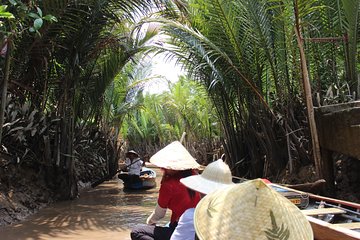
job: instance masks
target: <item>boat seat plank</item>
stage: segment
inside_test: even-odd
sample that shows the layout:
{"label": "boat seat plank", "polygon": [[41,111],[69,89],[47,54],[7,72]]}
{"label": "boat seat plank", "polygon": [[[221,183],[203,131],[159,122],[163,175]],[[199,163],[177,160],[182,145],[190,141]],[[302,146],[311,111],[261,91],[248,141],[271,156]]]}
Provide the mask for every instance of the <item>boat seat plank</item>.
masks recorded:
{"label": "boat seat plank", "polygon": [[328,223],[316,218],[310,216],[306,216],[309,221],[313,230],[314,234],[314,239],[319,240],[359,240],[360,238],[360,233],[356,231],[344,228],[336,227],[332,224]]}
{"label": "boat seat plank", "polygon": [[329,214],[342,214],[347,212],[341,209],[335,208],[320,208],[318,209],[309,209],[301,210],[305,215],[310,216],[322,215]]}
{"label": "boat seat plank", "polygon": [[342,227],[348,229],[360,229],[360,222],[353,222],[351,223],[344,223],[332,224],[337,227]]}

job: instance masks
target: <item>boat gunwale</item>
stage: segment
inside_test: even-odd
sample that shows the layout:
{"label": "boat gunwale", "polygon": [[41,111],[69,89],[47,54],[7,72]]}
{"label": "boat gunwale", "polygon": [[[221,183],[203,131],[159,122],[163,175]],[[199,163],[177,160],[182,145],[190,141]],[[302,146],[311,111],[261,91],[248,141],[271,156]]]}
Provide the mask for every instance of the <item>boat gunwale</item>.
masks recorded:
{"label": "boat gunwale", "polygon": [[[338,225],[335,225],[314,217],[315,216],[306,216],[312,227],[314,234],[314,239],[319,240],[360,240],[360,234],[357,230],[344,228]],[[328,197],[321,196],[314,194],[297,190],[277,184],[270,184],[274,186],[282,189],[294,192],[301,194],[308,194],[309,199],[318,200],[324,201],[330,203],[335,203],[343,206],[350,207],[359,211],[360,211],[360,204],[350,202],[343,200],[335,199]]]}

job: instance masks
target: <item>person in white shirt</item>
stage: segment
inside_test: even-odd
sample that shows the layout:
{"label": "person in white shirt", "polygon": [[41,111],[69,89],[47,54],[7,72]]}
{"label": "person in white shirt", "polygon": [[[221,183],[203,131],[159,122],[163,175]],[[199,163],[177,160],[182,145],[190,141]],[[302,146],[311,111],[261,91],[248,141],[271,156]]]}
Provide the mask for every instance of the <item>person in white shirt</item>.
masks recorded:
{"label": "person in white shirt", "polygon": [[127,151],[125,162],[127,171],[129,175],[135,175],[140,176],[140,173],[143,165],[143,161],[140,158],[138,153],[132,150],[131,149],[128,153]]}
{"label": "person in white shirt", "polygon": [[120,173],[118,177],[124,181],[130,181],[133,183],[137,181],[140,181],[140,174],[142,167],[144,164],[144,163],[140,158],[138,153],[133,150],[131,150],[126,153],[125,165],[123,168],[123,169],[126,173],[121,174]]}
{"label": "person in white shirt", "polygon": [[[233,185],[231,172],[229,166],[220,159],[211,163],[206,167],[201,175],[195,175],[180,179],[180,182],[189,188],[200,193],[203,197],[208,194],[217,190],[225,188]],[[196,235],[195,236],[194,219],[194,214],[195,208],[190,208],[185,211],[181,216],[179,220],[178,224],[171,236],[170,240],[194,240]]]}

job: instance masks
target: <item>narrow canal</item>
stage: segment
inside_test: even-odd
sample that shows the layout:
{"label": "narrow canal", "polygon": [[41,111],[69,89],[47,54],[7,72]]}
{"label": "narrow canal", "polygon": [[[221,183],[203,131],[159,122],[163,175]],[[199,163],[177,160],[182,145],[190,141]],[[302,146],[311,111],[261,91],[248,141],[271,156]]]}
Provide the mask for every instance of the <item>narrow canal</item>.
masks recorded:
{"label": "narrow canal", "polygon": [[[131,228],[138,223],[145,223],[146,219],[154,208],[158,193],[159,183],[161,176],[159,169],[155,169],[157,173],[157,187],[153,189],[144,191],[124,191],[121,180],[115,179],[101,184],[95,188],[81,194],[80,198],[72,201],[59,202],[41,210],[20,223],[6,227],[0,228],[0,240],[57,240],[72,239],[87,240],[91,239],[112,240],[116,239],[121,240],[129,240]],[[167,218],[170,214],[168,211]]]}

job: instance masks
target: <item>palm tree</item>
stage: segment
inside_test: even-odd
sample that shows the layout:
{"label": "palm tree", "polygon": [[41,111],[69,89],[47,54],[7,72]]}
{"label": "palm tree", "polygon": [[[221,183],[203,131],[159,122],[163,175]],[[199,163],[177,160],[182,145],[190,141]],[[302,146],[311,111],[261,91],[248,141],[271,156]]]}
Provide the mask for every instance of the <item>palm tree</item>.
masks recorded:
{"label": "palm tree", "polygon": [[[194,27],[197,27],[207,34],[206,36],[195,30],[178,23],[165,20],[157,20],[165,25],[165,31],[173,37],[172,45],[176,47],[173,53],[187,61],[190,74],[209,89],[209,93],[215,105],[223,126],[226,143],[226,150],[231,160],[232,167],[240,163],[246,154],[246,148],[253,150],[252,154],[261,153],[258,148],[266,148],[266,144],[256,131],[267,130],[261,118],[265,115],[268,119],[268,106],[265,102],[262,92],[262,85],[263,77],[260,70],[266,67],[272,70],[273,76],[277,76],[274,66],[267,62],[271,60],[272,53],[258,51],[260,44],[264,50],[268,50],[271,38],[265,35],[267,26],[259,24],[256,17],[250,18],[252,12],[263,11],[265,19],[267,17],[266,8],[255,4],[238,2],[228,3],[223,3],[208,1],[202,1],[208,8],[197,10],[194,20],[189,18],[189,22],[194,21]],[[248,132],[264,143],[257,145],[249,145],[258,143],[244,140],[251,139],[245,132],[246,127],[255,132]],[[269,130],[264,139],[270,141],[276,137]],[[269,158],[279,159],[271,156],[277,152],[270,149],[265,149]],[[259,166],[254,175],[259,175],[259,170],[264,168]],[[214,19],[211,23],[204,18]],[[253,31],[258,28],[258,32]],[[256,125],[248,125],[250,123]]]}
{"label": "palm tree", "polygon": [[[253,1],[243,0],[229,1],[193,0],[177,9],[174,20],[155,18],[146,21],[155,21],[163,24],[163,30],[172,37],[165,47],[159,47],[158,51],[166,51],[183,62],[192,76],[206,87],[215,105],[224,130],[226,150],[232,167],[237,167],[238,173],[252,177],[258,177],[271,172],[275,175],[288,164],[305,164],[310,162],[308,151],[312,149],[302,136],[309,136],[308,126],[303,112],[305,108],[302,100],[298,96],[302,94],[301,71],[298,48],[294,30],[294,1]],[[334,15],[342,17],[343,9],[347,4],[331,1],[319,1],[305,0],[299,1],[298,12],[305,40],[317,36],[323,37],[332,34],[334,38],[341,36],[339,23],[344,22],[334,20]],[[323,57],[334,63],[331,73],[333,77],[327,81],[322,77],[317,89],[320,94],[324,92],[330,84],[343,77],[341,68],[335,62],[345,58],[335,45],[316,45],[309,41],[305,46],[305,51],[310,53],[309,75],[311,80],[319,78],[322,73],[329,74],[321,65],[320,61]],[[358,29],[353,17],[347,17],[347,22],[352,21],[350,29]],[[355,16],[358,8],[349,15]]]}
{"label": "palm tree", "polygon": [[131,145],[137,148],[142,148],[147,150],[153,147],[162,146],[174,140],[179,140],[185,131],[187,134],[187,142],[192,144],[204,142],[210,142],[215,139],[220,139],[222,136],[219,127],[218,120],[215,113],[213,105],[210,101],[206,91],[202,86],[183,76],[175,83],[170,84],[169,90],[159,94],[152,94],[146,93],[142,100],[142,108],[138,109],[132,113],[128,113],[129,117],[125,119],[122,131],[123,137],[129,140]]}
{"label": "palm tree", "polygon": [[[358,23],[359,16],[360,2],[359,0],[351,1],[342,0],[340,5],[339,1],[337,1],[338,5],[338,10],[340,17],[343,11],[344,18],[341,17],[340,20],[341,25],[346,35],[348,40],[348,44],[345,49],[346,49],[346,60],[347,74],[347,78],[350,84],[352,92],[357,92],[356,98],[360,99],[359,95],[360,93],[360,85],[357,68],[356,64],[358,60],[357,57],[357,48],[359,40],[358,34],[359,28],[359,21]],[[339,8],[343,8],[342,12]]]}
{"label": "palm tree", "polygon": [[[74,151],[75,125],[81,122],[86,122],[99,120],[103,95],[106,88],[118,74],[122,68],[139,51],[139,46],[145,38],[135,38],[128,26],[141,14],[151,12],[160,1],[142,1],[136,0],[126,1],[104,0],[44,0],[40,1],[32,1],[27,7],[38,6],[44,14],[52,13],[58,19],[57,23],[43,25],[36,36],[30,35],[27,30],[14,41],[15,48],[13,58],[17,62],[11,66],[11,73],[10,92],[18,97],[19,102],[30,102],[33,108],[39,109],[45,113],[52,113],[55,119],[60,119],[57,124],[54,142],[55,143],[52,162],[57,175],[53,176],[56,181],[61,196],[66,199],[76,197],[77,193],[77,187],[74,167],[75,155]],[[99,125],[101,121],[94,123]]]}

